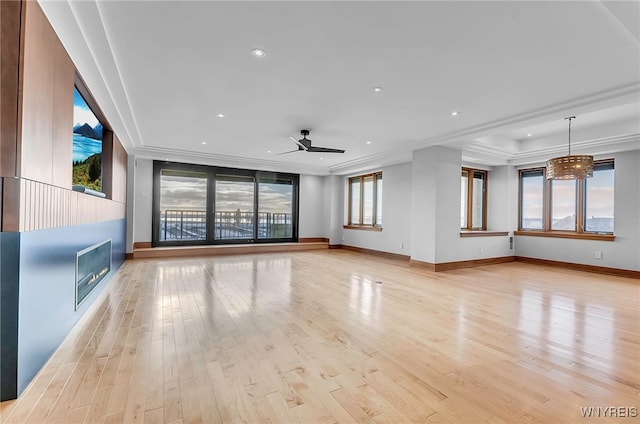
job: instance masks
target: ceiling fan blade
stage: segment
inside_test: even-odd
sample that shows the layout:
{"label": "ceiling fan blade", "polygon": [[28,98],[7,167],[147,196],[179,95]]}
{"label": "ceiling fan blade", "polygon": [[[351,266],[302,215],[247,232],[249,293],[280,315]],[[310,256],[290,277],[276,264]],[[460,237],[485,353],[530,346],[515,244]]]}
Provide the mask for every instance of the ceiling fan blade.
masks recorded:
{"label": "ceiling fan blade", "polygon": [[280,153],[277,153],[277,155],[281,155],[286,154],[297,152],[303,150],[305,150],[300,147],[297,149],[293,150]]}
{"label": "ceiling fan blade", "polygon": [[291,136],[287,137],[290,139],[299,146],[299,150],[307,150],[309,146],[308,146],[303,143],[302,144],[302,140],[298,140]]}
{"label": "ceiling fan blade", "polygon": [[345,151],[346,150],[339,149],[320,147],[314,147],[312,146],[307,149],[308,152],[329,153],[344,153]]}

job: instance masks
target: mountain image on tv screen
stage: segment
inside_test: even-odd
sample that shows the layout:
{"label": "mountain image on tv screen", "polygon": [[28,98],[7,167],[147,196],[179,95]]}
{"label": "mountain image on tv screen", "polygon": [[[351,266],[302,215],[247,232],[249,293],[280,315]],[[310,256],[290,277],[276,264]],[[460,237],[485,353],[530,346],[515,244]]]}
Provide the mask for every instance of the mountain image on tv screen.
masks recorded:
{"label": "mountain image on tv screen", "polygon": [[74,115],[73,138],[73,185],[80,185],[94,190],[101,191],[101,180],[102,168],[101,166],[102,150],[103,127],[76,88],[74,86]]}

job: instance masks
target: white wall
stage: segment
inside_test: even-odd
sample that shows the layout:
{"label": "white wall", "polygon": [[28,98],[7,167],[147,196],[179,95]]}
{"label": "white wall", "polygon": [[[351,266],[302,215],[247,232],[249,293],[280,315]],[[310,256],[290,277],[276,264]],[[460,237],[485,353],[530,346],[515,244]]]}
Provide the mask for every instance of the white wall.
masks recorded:
{"label": "white wall", "polygon": [[[462,163],[460,151],[440,146],[435,146],[414,153],[413,167],[415,179],[412,186],[422,188],[414,191],[413,204],[419,203],[423,206],[413,208],[414,219],[412,223],[412,231],[414,235],[412,259],[436,264],[461,261],[509,256],[513,256],[513,251],[509,250],[509,236],[473,237],[460,237],[460,200],[461,196],[460,177]],[[495,231],[508,231],[511,219],[508,207],[509,195],[507,177],[510,171],[506,168],[488,172],[488,229]],[[434,213],[424,213],[421,218],[417,218],[423,208]],[[417,201],[415,196],[422,196]]]}
{"label": "white wall", "polygon": [[325,184],[327,177],[322,176],[300,175],[299,198],[299,238],[316,238],[316,237],[329,238],[326,224],[329,220],[329,208],[325,201]]}
{"label": "white wall", "polygon": [[[329,177],[305,175],[300,175],[299,237],[320,237],[325,238],[329,237],[327,224],[329,212],[329,206],[325,198],[326,194],[325,185],[326,181]],[[153,171],[153,161],[148,159],[135,159],[137,164],[134,168],[133,177],[134,202],[133,213],[133,242],[150,242],[152,238],[152,223]]]}
{"label": "white wall", "polygon": [[134,242],[151,242],[152,236],[152,208],[153,186],[153,164],[152,160],[144,159],[135,159],[134,186],[134,208],[133,231]]}
{"label": "white wall", "polygon": [[[614,158],[615,164],[614,232],[616,237],[613,242],[526,236],[516,236],[515,245],[516,254],[520,256],[599,266],[636,270],[640,270],[640,179],[638,171],[640,167],[640,150],[605,156],[601,158]],[[595,259],[595,251],[602,251],[602,259]]]}
{"label": "white wall", "polygon": [[344,195],[346,183],[343,177],[335,176],[327,176],[326,180],[325,199],[329,199],[327,203],[329,208],[328,232],[329,236],[329,243],[332,245],[338,245],[343,243],[343,234],[344,200]]}
{"label": "white wall", "polygon": [[[406,163],[382,169],[383,179],[382,209],[383,223],[383,232],[348,229],[343,229],[343,239],[340,243],[346,245],[377,250],[409,256],[411,251],[411,230],[410,226],[411,220],[411,163]],[[346,221],[346,213],[343,206],[341,213],[341,219],[338,224],[342,226]],[[346,178],[341,178],[342,186],[341,198],[345,198],[342,193],[346,190]]]}

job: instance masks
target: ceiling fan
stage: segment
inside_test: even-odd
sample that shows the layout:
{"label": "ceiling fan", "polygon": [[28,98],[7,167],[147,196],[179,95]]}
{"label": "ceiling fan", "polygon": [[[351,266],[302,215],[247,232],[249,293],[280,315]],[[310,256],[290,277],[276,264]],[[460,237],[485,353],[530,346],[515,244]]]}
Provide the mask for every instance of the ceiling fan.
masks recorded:
{"label": "ceiling fan", "polygon": [[305,129],[301,131],[302,139],[297,140],[293,137],[288,137],[297,144],[298,148],[294,150],[281,153],[277,154],[279,155],[291,153],[299,151],[313,152],[320,153],[344,153],[346,150],[330,148],[322,147],[316,147],[311,145],[311,140],[306,138],[311,131]]}

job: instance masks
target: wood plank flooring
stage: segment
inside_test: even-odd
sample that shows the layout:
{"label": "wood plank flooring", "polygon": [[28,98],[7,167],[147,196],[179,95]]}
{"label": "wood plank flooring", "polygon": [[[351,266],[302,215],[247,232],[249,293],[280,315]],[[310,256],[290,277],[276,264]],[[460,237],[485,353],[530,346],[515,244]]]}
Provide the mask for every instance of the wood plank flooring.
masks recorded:
{"label": "wood plank flooring", "polygon": [[[519,263],[511,263],[437,273],[410,267],[404,262],[339,250],[197,258],[127,261],[113,278],[106,294],[76,327],[17,401],[0,403],[0,423],[350,423],[569,423],[638,422],[636,418],[622,417],[640,409],[640,284],[635,280]],[[583,418],[581,408],[595,407],[592,418]],[[608,407],[621,407],[613,418]]]}

